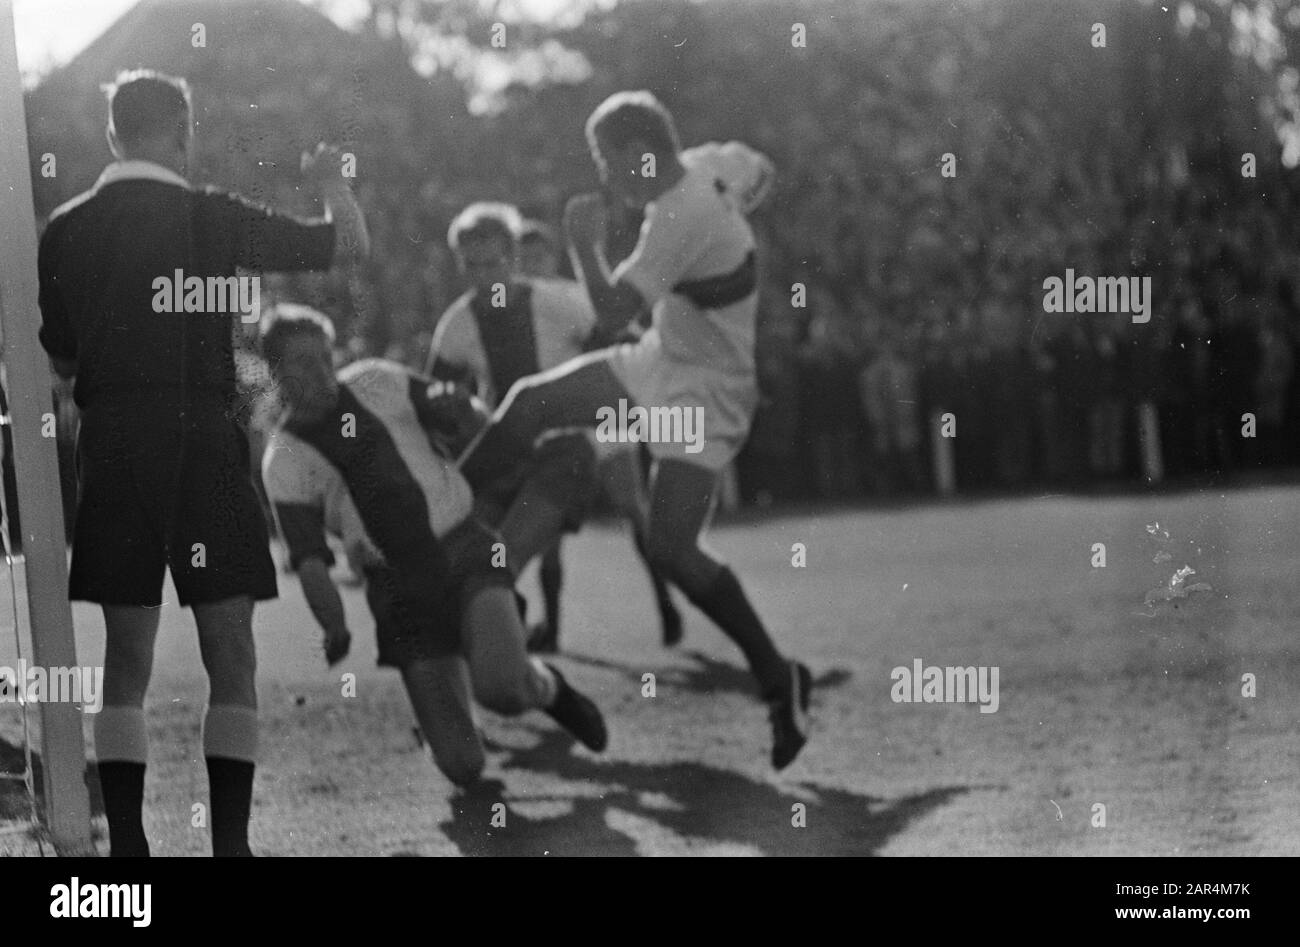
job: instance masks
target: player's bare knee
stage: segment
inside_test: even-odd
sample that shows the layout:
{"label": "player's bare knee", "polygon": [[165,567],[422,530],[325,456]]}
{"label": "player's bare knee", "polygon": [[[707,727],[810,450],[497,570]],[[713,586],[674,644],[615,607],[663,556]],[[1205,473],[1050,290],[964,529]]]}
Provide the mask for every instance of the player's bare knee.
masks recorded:
{"label": "player's bare knee", "polygon": [[145,651],[132,647],[124,648],[111,645],[106,649],[103,690],[105,702],[110,705],[138,707],[142,706],[150,683],[152,670],[152,649]]}
{"label": "player's bare knee", "polygon": [[231,636],[232,640],[219,642],[207,641],[203,648],[203,662],[209,678],[211,702],[256,708],[255,680],[256,676],[256,657],[251,635],[245,640],[239,640],[239,636]]}
{"label": "player's bare knee", "polygon": [[256,653],[251,625],[252,605],[251,600],[239,598],[194,607],[198,628],[201,657],[214,691],[219,687],[225,692],[251,690],[256,670]]}
{"label": "player's bare knee", "polygon": [[245,640],[241,640],[236,636],[231,636],[231,640],[206,642],[202,648],[204,663],[210,677],[253,680],[256,672],[256,654],[251,635]]}
{"label": "player's bare knee", "polygon": [[137,642],[120,642],[108,641],[105,652],[105,677],[116,685],[142,687],[146,686],[151,676],[153,655],[151,642],[144,646]]}

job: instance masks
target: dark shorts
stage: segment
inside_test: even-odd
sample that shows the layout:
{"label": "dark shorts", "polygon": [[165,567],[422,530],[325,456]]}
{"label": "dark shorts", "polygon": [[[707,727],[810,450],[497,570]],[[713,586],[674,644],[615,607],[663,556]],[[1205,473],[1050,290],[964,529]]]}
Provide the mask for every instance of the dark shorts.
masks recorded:
{"label": "dark shorts", "polygon": [[79,481],[70,578],[70,598],[103,604],[157,607],[162,601],[164,571],[169,568],[182,607],[240,596],[269,600],[277,595],[275,567],[270,556],[265,518],[251,479],[249,448],[244,430],[217,405],[192,409],[184,416],[174,405],[156,404],[88,408],[82,416],[77,447]]}
{"label": "dark shorts", "polygon": [[576,532],[584,521],[596,490],[596,453],[587,432],[558,434],[545,439],[525,462],[509,475],[493,482],[476,493],[476,513],[486,522],[499,526],[517,497],[525,490],[534,491],[552,502],[564,512],[563,528],[568,532]]}
{"label": "dark shorts", "polygon": [[489,587],[514,588],[510,569],[492,565],[505,559],[494,546],[502,541],[499,535],[472,515],[445,535],[434,550],[396,565],[386,564],[366,569],[366,597],[376,624],[379,666],[400,668],[418,659],[445,657],[462,652],[461,626],[466,607],[476,594]]}

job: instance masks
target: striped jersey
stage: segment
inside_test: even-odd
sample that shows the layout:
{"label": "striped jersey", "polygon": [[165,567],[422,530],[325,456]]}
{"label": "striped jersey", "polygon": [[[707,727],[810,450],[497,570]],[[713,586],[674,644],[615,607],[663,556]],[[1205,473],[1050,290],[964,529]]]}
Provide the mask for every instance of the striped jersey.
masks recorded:
{"label": "striped jersey", "polygon": [[595,327],[596,317],[584,288],[576,281],[554,278],[532,278],[514,282],[504,291],[504,305],[494,306],[472,290],[458,298],[443,314],[434,333],[426,372],[437,377],[449,372],[468,374],[477,384],[479,397],[494,408],[519,378],[552,368],[582,353],[584,343]]}
{"label": "striped jersey", "polygon": [[334,564],[325,533],[339,535],[347,544],[366,543],[392,565],[421,560],[438,547],[439,539],[470,515],[473,499],[470,487],[453,464],[434,449],[426,431],[431,425],[429,380],[391,361],[370,358],[350,365],[339,373],[338,404],[322,420],[310,425],[295,425],[292,418],[270,436],[263,460],[263,480],[294,568],[312,556]]}

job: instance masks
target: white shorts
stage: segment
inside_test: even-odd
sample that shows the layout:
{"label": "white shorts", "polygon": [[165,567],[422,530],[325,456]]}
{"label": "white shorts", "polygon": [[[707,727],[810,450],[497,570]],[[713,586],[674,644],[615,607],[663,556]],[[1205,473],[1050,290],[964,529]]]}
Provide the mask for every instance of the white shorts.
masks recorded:
{"label": "white shorts", "polygon": [[[706,367],[666,358],[662,353],[658,332],[651,328],[635,343],[618,346],[604,354],[613,372],[629,394],[631,404],[648,410],[680,408],[685,424],[660,423],[657,437],[647,436],[647,445],[653,458],[681,460],[718,473],[723,470],[741,450],[750,429],[759,398],[756,376],[736,376],[713,371]],[[649,424],[647,433],[654,434],[656,425]]]}

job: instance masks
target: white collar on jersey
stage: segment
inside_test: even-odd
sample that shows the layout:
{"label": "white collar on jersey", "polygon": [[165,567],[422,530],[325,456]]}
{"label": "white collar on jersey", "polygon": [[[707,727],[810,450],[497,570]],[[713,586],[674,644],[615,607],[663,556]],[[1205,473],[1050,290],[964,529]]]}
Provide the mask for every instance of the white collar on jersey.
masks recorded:
{"label": "white collar on jersey", "polygon": [[179,186],[185,188],[189,188],[189,182],[177,173],[156,163],[145,160],[132,159],[114,162],[107,165],[96,182],[92,190],[97,191],[104,186],[121,180],[150,180]]}

